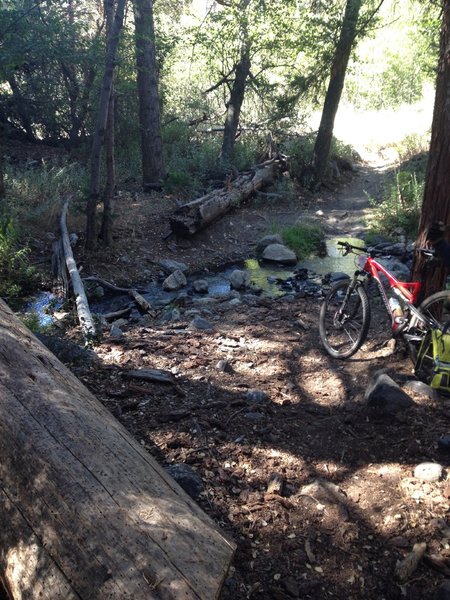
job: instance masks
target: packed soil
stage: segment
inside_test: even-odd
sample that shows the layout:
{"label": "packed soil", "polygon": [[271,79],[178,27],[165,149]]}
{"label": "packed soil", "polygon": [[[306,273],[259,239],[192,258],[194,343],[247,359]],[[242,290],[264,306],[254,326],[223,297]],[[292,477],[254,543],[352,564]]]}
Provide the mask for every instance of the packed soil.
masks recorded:
{"label": "packed soil", "polygon": [[[319,298],[302,298],[296,295],[278,298],[242,298],[240,303],[214,299],[179,308],[181,315],[178,321],[161,322],[159,313],[123,327],[124,337],[110,338],[107,333],[94,349],[99,359],[73,371],[139,442],[164,466],[187,465],[198,475],[192,492],[203,509],[238,547],[221,593],[221,600],[253,599],[431,599],[450,572],[450,528],[446,520],[450,508],[449,455],[438,446],[438,439],[450,429],[449,400],[411,392],[412,365],[402,346],[392,347],[389,321],[376,302],[368,341],[352,359],[341,361],[330,358],[321,347],[318,331]],[[384,183],[385,171],[361,164],[356,173],[348,173],[336,189],[327,189],[313,196],[300,190],[292,196],[256,197],[190,239],[176,239],[170,232],[168,216],[176,206],[175,199],[125,189],[116,199],[116,241],[113,248],[87,257],[78,246],[74,251],[84,273],[96,275],[118,285],[134,285],[159,276],[158,260],[168,258],[186,263],[191,273],[205,274],[224,264],[254,255],[254,244],[276,224],[292,224],[307,214],[321,220],[328,233],[351,233],[362,228],[361,211],[367,208],[366,191],[375,196]],[[364,398],[369,383],[378,370],[384,369],[412,399],[410,407],[386,416],[369,410]],[[414,477],[414,468],[423,461],[440,463],[445,469],[440,480],[429,482]],[[165,382],[128,379],[129,370],[156,369],[167,375]],[[211,323],[211,330],[198,330],[190,326],[195,311]],[[412,568],[403,576],[397,565],[408,557]],[[414,564],[411,553],[426,544],[425,554]],[[73,219],[70,230],[80,225]]]}

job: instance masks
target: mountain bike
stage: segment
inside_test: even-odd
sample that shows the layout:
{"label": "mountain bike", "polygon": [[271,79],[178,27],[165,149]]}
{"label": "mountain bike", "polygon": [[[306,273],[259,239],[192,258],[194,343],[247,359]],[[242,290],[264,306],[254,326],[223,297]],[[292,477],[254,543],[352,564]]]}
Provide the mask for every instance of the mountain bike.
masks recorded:
{"label": "mountain bike", "polygon": [[[342,241],[337,243],[344,255],[351,253],[356,254],[355,261],[356,270],[353,277],[341,280],[334,284],[325,297],[320,310],[319,331],[322,343],[328,354],[335,358],[344,359],[351,357],[360,349],[367,337],[371,320],[371,308],[369,299],[373,292],[373,282],[377,289],[391,321],[393,337],[402,337],[405,341],[414,362],[420,344],[428,330],[432,328],[441,327],[450,320],[450,290],[441,291],[429,296],[417,307],[421,286],[421,281],[405,282],[400,280],[375,258],[379,253],[373,249],[358,246]],[[415,250],[429,259],[434,259],[433,249],[418,248]]]}

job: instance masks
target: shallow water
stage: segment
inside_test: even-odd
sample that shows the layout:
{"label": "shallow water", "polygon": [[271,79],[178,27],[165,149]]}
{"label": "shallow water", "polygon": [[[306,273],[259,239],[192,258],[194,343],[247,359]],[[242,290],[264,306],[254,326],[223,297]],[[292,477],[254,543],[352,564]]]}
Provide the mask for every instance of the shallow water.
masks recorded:
{"label": "shallow water", "polygon": [[[197,279],[204,279],[208,282],[209,296],[219,297],[228,295],[231,291],[229,278],[234,269],[239,269],[247,271],[250,281],[258,288],[262,290],[261,295],[265,296],[274,297],[285,295],[286,291],[280,288],[277,282],[286,280],[292,277],[295,271],[304,268],[308,269],[308,276],[319,283],[322,277],[332,272],[344,272],[352,276],[355,270],[355,255],[343,256],[337,246],[337,241],[346,241],[352,244],[361,246],[365,243],[357,238],[342,237],[326,240],[326,256],[308,258],[291,267],[277,266],[271,263],[261,262],[254,258],[247,259],[242,263],[230,265],[215,273],[210,273],[188,277],[188,286],[182,290],[171,292],[164,291],[160,285],[153,282],[148,283],[141,293],[155,308],[161,308],[171,303],[183,293],[203,298],[204,294],[196,294],[192,288],[192,283]],[[23,312],[35,312],[38,316],[40,327],[51,325],[53,320],[49,309],[58,301],[55,296],[47,292],[41,292],[37,297],[27,304]],[[105,294],[104,298],[90,301],[91,312],[102,314],[119,310],[133,303],[127,294]]]}

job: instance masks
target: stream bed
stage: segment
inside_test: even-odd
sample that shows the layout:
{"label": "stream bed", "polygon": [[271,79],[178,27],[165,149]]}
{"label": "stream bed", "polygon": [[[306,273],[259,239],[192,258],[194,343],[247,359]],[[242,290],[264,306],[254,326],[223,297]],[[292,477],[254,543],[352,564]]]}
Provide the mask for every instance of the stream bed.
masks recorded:
{"label": "stream bed", "polygon": [[[323,278],[330,273],[340,272],[352,275],[355,269],[354,255],[343,256],[337,246],[337,241],[345,241],[357,245],[364,245],[363,241],[357,238],[341,237],[328,239],[326,243],[326,254],[322,256],[314,256],[300,261],[291,267],[281,266],[251,258],[229,265],[215,272],[208,272],[188,276],[187,286],[181,290],[170,292],[164,290],[159,282],[152,281],[140,288],[140,293],[158,310],[175,303],[182,303],[183,297],[226,297],[231,293],[230,274],[237,269],[245,271],[253,287],[259,290],[259,295],[267,297],[277,297],[298,291],[298,286],[294,287],[288,283],[294,280],[302,280],[304,286],[316,291],[321,287]],[[52,309],[60,307],[62,302],[49,292],[40,292],[33,300],[27,303],[23,312],[37,314],[39,326],[44,327],[52,324]],[[130,297],[125,293],[121,294],[106,292],[101,297],[89,299],[91,311],[96,314],[104,314],[120,310],[130,304]],[[193,288],[193,282],[199,279],[207,280],[208,294],[197,294]]]}

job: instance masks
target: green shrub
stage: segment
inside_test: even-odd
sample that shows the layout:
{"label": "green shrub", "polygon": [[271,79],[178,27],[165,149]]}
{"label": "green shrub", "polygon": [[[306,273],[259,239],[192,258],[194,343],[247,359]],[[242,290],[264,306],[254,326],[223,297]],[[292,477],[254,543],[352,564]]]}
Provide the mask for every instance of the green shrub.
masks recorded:
{"label": "green shrub", "polygon": [[373,207],[373,212],[369,222],[369,234],[379,233],[388,234],[398,227],[403,228],[407,234],[414,238],[417,233],[421,210],[424,184],[423,180],[418,180],[415,172],[404,171],[400,171],[396,173],[394,181],[389,188],[387,195],[384,201],[379,203],[371,199],[370,202]]}
{"label": "green shrub", "polygon": [[10,303],[14,303],[19,297],[24,295],[32,289],[36,283],[36,274],[34,268],[29,265],[28,259],[30,250],[27,246],[21,246],[18,234],[11,217],[4,215],[0,219],[0,296]]}
{"label": "green shrub", "polygon": [[10,212],[16,220],[20,220],[22,229],[41,229],[41,227],[48,227],[48,223],[59,215],[63,199],[69,196],[77,198],[85,197],[88,186],[88,176],[87,169],[79,163],[70,163],[63,165],[44,163],[42,165],[28,164],[17,166],[6,164],[5,171],[5,178],[7,190],[6,195]]}
{"label": "green shrub", "polygon": [[296,253],[299,259],[306,258],[311,255],[321,253],[324,243],[324,233],[322,229],[319,225],[312,223],[297,223],[289,227],[282,229],[280,232],[284,243]]}

